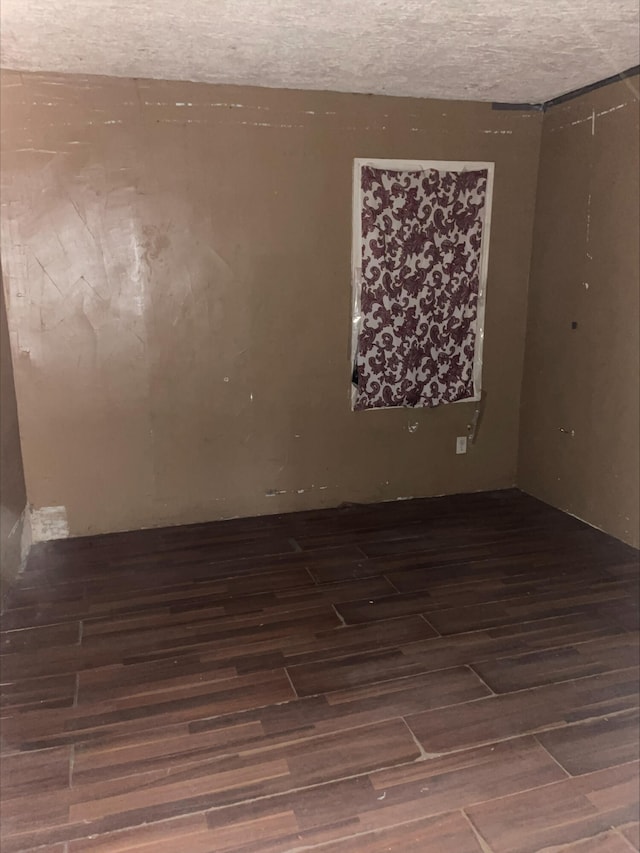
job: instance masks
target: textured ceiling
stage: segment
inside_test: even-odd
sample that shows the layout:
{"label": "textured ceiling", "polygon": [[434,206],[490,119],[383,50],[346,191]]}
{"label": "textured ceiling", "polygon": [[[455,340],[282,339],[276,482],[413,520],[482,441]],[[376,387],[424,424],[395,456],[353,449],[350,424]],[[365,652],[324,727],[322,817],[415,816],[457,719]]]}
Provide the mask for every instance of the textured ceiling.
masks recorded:
{"label": "textured ceiling", "polygon": [[12,69],[68,72],[401,95],[514,102],[539,102],[609,76],[639,63],[638,0],[315,0],[96,0],[1,0],[1,65]]}

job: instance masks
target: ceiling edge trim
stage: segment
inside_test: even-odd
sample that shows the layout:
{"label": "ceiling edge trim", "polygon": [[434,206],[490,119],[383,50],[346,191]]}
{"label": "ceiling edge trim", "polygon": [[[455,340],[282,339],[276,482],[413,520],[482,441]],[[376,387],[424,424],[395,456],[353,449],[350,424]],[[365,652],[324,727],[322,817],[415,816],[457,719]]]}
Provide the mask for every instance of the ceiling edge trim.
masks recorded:
{"label": "ceiling edge trim", "polygon": [[566,93],[544,102],[543,107],[544,110],[573,99],[613,83],[621,81],[640,74],[640,65],[637,65],[623,71],[589,85],[584,86]]}
{"label": "ceiling edge trim", "polygon": [[636,76],[640,74],[640,64],[588,85],[575,89],[551,99],[537,104],[517,103],[507,103],[495,102],[491,104],[492,109],[497,110],[545,111],[554,106],[561,104],[608,85]]}
{"label": "ceiling edge trim", "polygon": [[491,102],[491,108],[494,110],[533,111],[542,111],[544,108],[544,103],[515,103]]}

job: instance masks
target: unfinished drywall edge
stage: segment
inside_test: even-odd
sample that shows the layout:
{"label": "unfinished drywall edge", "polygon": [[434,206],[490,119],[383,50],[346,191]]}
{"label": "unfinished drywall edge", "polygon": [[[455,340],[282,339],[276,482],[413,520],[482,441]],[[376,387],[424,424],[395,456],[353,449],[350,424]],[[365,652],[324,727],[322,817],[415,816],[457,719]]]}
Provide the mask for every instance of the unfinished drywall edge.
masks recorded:
{"label": "unfinished drywall edge", "polygon": [[9,589],[14,585],[17,579],[24,570],[31,545],[31,533],[30,514],[28,504],[22,511],[15,522],[2,546],[2,562],[0,576],[0,611],[4,610]]}
{"label": "unfinished drywall edge", "polygon": [[66,507],[62,506],[50,506],[48,507],[35,508],[31,507],[30,515],[31,538],[33,543],[61,539],[69,538],[69,527],[67,517]]}
{"label": "unfinished drywall edge", "polygon": [[20,546],[20,565],[18,575],[24,570],[29,554],[33,542],[33,538],[30,509],[28,503],[22,513],[22,528]]}

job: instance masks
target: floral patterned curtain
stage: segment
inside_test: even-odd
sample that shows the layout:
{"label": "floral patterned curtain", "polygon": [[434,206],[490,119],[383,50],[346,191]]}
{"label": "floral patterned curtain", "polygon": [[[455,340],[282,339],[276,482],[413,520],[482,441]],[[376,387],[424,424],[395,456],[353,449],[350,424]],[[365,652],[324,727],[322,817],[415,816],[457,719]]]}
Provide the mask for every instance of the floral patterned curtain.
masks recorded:
{"label": "floral patterned curtain", "polygon": [[360,291],[361,322],[358,336],[354,380],[356,384],[355,409],[401,406],[431,407],[475,396],[473,376],[479,284],[480,258],[488,170],[468,171],[400,171],[364,166],[361,171],[361,233],[362,273]]}

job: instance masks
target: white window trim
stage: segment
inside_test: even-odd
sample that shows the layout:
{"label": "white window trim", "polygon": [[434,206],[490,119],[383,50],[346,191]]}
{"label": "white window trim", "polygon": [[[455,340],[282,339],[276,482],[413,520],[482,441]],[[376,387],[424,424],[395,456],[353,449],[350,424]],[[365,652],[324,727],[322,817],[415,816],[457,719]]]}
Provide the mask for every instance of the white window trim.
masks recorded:
{"label": "white window trim", "polygon": [[[494,176],[495,164],[490,162],[429,160],[411,160],[355,158],[353,169],[352,233],[352,333],[350,370],[353,370],[359,333],[361,324],[360,295],[362,273],[361,260],[361,214],[362,204],[361,173],[363,167],[368,167],[404,171],[427,171],[431,169],[443,171],[464,171],[487,170],[487,186],[485,199],[484,218],[479,271],[479,285],[476,321],[476,336],[473,371],[474,395],[455,402],[479,402],[482,395],[482,374],[486,297]],[[355,390],[352,385],[352,404],[355,396]]]}

